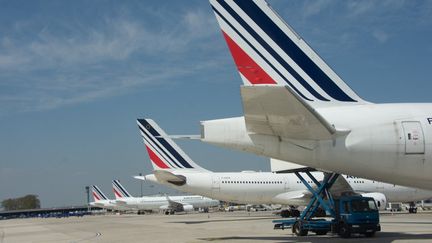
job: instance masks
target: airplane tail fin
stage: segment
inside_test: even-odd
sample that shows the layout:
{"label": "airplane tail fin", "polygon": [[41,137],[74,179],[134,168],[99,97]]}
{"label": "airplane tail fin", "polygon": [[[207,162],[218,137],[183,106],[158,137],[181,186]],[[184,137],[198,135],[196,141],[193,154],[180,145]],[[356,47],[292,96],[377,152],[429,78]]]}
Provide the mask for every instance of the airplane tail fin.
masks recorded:
{"label": "airplane tail fin", "polygon": [[108,199],[105,195],[96,185],[92,185],[92,194],[95,202],[102,200],[108,200]]}
{"label": "airplane tail fin", "polygon": [[153,120],[149,119],[138,119],[137,122],[138,126],[153,167],[157,171],[161,170],[176,171],[194,171],[192,170],[201,171],[208,171],[195,163]]}
{"label": "airplane tail fin", "polygon": [[119,180],[113,180],[112,183],[113,189],[115,196],[116,199],[118,199],[132,197],[125,188],[121,185]]}
{"label": "airplane tail fin", "polygon": [[238,70],[245,86],[286,86],[293,92],[307,102],[311,102],[315,105],[327,104],[327,106],[337,104],[341,105],[367,103],[360,98],[323,60],[264,0],[255,0],[247,1],[241,0],[209,0]]}

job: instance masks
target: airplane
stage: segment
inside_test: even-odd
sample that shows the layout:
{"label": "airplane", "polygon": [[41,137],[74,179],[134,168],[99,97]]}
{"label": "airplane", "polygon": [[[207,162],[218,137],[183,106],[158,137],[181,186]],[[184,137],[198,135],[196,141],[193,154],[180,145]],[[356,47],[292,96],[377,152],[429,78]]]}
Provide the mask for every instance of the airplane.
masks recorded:
{"label": "airplane", "polygon": [[[150,119],[138,119],[137,124],[154,171],[151,175],[137,176],[135,178],[163,184],[178,190],[201,195],[225,201],[246,204],[279,204],[293,206],[307,205],[312,195],[294,173],[255,172],[251,171],[237,172],[213,172],[199,166],[159,127],[157,123]],[[388,184],[376,181],[367,180],[356,177],[344,175],[334,184],[337,189],[330,191],[335,195],[351,192],[359,193],[364,196],[373,197],[380,209],[385,209],[387,202],[413,202],[432,197],[432,191],[423,190]],[[271,159],[272,171],[284,171],[287,163]],[[323,172],[311,172],[319,180],[323,180]],[[312,185],[312,181],[307,182]]]}
{"label": "airplane", "polygon": [[263,0],[244,1],[240,0],[209,0],[242,81],[241,94],[244,116],[212,120],[201,121],[201,141],[228,148],[252,153],[327,171],[347,174],[372,180],[432,190],[432,103],[412,103],[374,104],[363,99],[352,90],[298,34]]}
{"label": "airplane", "polygon": [[119,206],[126,208],[130,210],[143,211],[155,211],[160,210],[167,214],[173,214],[176,212],[185,212],[194,211],[195,208],[199,208],[208,209],[209,207],[213,207],[217,206],[221,203],[217,200],[216,200],[198,195],[192,195],[170,196],[167,195],[163,196],[152,196],[134,197],[129,194],[125,188],[121,185],[119,180],[113,180],[113,187],[116,197],[115,203]]}
{"label": "airplane", "polygon": [[120,211],[124,211],[129,210],[128,208],[117,205],[116,200],[110,200],[96,185],[92,185],[92,193],[94,200],[94,202],[91,202],[90,205],[91,206],[107,209],[112,210]]}

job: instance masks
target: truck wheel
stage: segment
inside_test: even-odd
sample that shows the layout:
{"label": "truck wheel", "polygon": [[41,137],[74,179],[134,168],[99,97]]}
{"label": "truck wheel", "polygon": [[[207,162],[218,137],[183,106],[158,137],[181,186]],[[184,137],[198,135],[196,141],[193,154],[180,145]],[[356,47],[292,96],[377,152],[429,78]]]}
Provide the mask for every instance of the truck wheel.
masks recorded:
{"label": "truck wheel", "polygon": [[348,226],[344,224],[340,227],[339,231],[339,235],[344,238],[349,238],[351,236],[351,232]]}
{"label": "truck wheel", "polygon": [[306,236],[308,234],[308,230],[302,229],[301,230],[300,222],[299,221],[295,222],[295,223],[292,228],[292,233],[296,234],[298,236]]}
{"label": "truck wheel", "polygon": [[375,231],[371,231],[373,232],[366,232],[365,235],[367,237],[373,237],[375,235]]}

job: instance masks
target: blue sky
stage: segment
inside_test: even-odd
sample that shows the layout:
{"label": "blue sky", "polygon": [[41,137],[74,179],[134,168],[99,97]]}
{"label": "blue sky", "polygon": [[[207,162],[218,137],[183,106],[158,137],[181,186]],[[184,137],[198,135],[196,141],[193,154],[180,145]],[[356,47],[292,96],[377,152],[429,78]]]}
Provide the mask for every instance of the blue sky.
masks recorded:
{"label": "blue sky", "polygon": [[[153,118],[170,134],[198,134],[200,120],[237,116],[242,114],[239,92],[241,82],[213,14],[207,1],[115,1],[96,1],[0,1],[0,200],[32,193],[39,195],[43,206],[78,205],[85,201],[84,186],[97,183],[106,194],[112,195],[110,180],[118,178],[134,196],[140,194],[140,183],[130,176],[140,173],[151,173],[151,168],[134,119],[144,117]],[[365,99],[374,102],[430,102],[432,41],[432,2],[400,0],[368,1],[293,1],[271,0],[270,3],[355,91]],[[179,141],[182,147],[196,162],[213,171],[268,170],[267,160],[256,156],[222,149],[195,141]],[[144,195],[170,190],[145,183]]]}

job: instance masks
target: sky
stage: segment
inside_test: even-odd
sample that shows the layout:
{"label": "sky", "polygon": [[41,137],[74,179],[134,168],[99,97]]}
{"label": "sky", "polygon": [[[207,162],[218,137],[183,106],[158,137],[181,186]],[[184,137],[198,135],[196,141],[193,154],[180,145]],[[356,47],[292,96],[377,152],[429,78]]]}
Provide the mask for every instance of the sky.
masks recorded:
{"label": "sky", "polygon": [[[203,120],[240,116],[242,112],[239,87],[242,83],[208,2],[200,0],[180,1],[137,0],[115,1],[108,0],[46,1],[0,1],[0,200],[37,193],[43,207],[81,205],[86,202],[85,186],[95,184],[112,198],[111,179],[119,179],[132,195],[140,196],[141,183],[131,177],[139,173],[148,174],[152,169],[136,124],[136,118],[152,118],[169,134],[200,134],[199,122]],[[268,0],[272,6],[363,99],[379,103],[404,102],[430,102],[432,58],[432,1],[386,0],[381,1],[311,0],[300,1]],[[267,158],[216,147],[196,141],[177,141],[183,150],[197,163],[212,171],[270,170]],[[142,184],[144,196],[159,193],[179,193],[148,182]]]}

